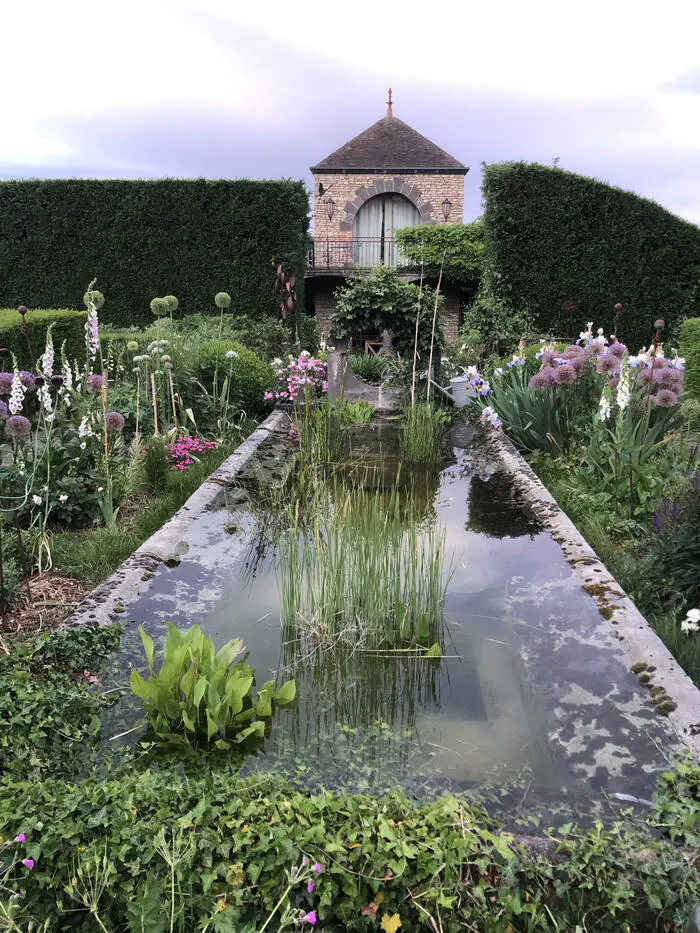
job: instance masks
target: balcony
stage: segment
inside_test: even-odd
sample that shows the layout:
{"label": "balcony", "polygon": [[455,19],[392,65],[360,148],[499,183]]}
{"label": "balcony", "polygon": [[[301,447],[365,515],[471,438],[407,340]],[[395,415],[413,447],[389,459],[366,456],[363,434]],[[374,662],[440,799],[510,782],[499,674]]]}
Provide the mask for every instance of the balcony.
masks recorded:
{"label": "balcony", "polygon": [[370,270],[380,264],[392,268],[402,264],[399,248],[392,237],[338,237],[326,238],[316,237],[309,248],[307,258],[307,276],[336,275],[350,275],[354,272]]}

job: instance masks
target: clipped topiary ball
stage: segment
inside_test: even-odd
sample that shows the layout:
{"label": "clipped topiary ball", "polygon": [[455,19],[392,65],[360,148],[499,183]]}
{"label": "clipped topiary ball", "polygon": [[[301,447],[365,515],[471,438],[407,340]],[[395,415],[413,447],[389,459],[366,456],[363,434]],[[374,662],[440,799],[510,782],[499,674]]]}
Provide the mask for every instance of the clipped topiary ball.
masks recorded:
{"label": "clipped topiary ball", "polygon": [[228,309],[230,306],[232,301],[231,297],[228,293],[224,292],[220,292],[215,295],[214,301],[216,306],[220,309]]}
{"label": "clipped topiary ball", "polygon": [[168,307],[164,298],[155,297],[157,298],[152,299],[150,303],[150,308],[152,313],[157,316],[160,316],[168,313]]}
{"label": "clipped topiary ball", "polygon": [[179,301],[177,297],[173,295],[167,295],[162,300],[166,305],[168,313],[173,313],[178,310],[179,305]]}
{"label": "clipped topiary ball", "polygon": [[90,289],[84,294],[83,298],[84,304],[88,307],[93,306],[96,310],[100,310],[105,305],[105,299],[103,294],[97,290]]}

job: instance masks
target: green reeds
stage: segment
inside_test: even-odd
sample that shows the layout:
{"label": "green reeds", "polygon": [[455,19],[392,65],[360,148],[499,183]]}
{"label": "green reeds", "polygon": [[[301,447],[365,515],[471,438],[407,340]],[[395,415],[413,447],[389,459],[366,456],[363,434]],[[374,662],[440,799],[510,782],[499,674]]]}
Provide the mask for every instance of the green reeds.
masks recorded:
{"label": "green reeds", "polygon": [[397,489],[368,491],[360,487],[349,489],[335,485],[332,509],[318,509],[300,519],[298,501],[290,505],[290,523],[279,542],[277,571],[284,625],[297,627],[308,637],[338,645],[350,645],[375,649],[407,645],[427,648],[436,642],[442,643],[443,607],[447,583],[443,569],[445,531],[436,526],[407,525]]}
{"label": "green reeds", "polygon": [[416,402],[404,411],[400,451],[402,459],[409,462],[419,463],[437,460],[441,454],[443,436],[450,419],[449,415],[444,409],[436,407],[431,402]]}

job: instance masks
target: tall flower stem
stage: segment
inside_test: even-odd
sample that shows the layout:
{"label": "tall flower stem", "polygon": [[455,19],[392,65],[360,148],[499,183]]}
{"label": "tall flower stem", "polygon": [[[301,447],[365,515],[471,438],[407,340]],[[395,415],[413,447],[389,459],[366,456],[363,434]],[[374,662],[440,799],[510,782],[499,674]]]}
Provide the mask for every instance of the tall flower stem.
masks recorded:
{"label": "tall flower stem", "polygon": [[430,345],[428,369],[427,401],[430,401],[432,382],[431,384],[432,374],[432,367],[435,333],[437,318],[437,314],[443,270],[446,255],[446,251],[442,258],[436,290],[433,314]]}
{"label": "tall flower stem", "polygon": [[422,311],[422,295],[424,271],[424,266],[423,259],[421,259],[421,268],[419,284],[418,303],[415,326],[413,356],[412,378],[411,389],[411,407],[415,407],[415,396],[416,376],[418,352],[418,342],[420,318]]}
{"label": "tall flower stem", "polygon": [[152,398],[154,425],[154,436],[159,434],[157,398],[156,394],[155,379],[153,372],[151,372],[150,375]]}

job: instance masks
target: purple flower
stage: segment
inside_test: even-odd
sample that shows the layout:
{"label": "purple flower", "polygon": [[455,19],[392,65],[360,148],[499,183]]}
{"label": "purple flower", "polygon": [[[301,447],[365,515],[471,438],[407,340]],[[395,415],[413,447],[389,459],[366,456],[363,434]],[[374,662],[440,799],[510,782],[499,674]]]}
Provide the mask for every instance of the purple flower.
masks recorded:
{"label": "purple flower", "polygon": [[27,840],[24,833],[19,833],[15,838],[15,842],[18,842],[23,843]]}
{"label": "purple flower", "polygon": [[33,869],[35,863],[33,859],[29,858],[27,858],[22,860],[22,864],[29,870]]}
{"label": "purple flower", "polygon": [[36,386],[36,377],[30,372],[23,370],[21,370],[19,374],[22,385],[29,391],[35,390]]}
{"label": "purple flower", "polygon": [[90,394],[97,394],[101,392],[102,388],[102,376],[98,374],[90,374],[87,379],[87,392]]}
{"label": "purple flower", "polygon": [[18,438],[23,438],[29,436],[31,429],[31,424],[28,418],[21,415],[14,415],[5,421],[5,432],[9,437]]}
{"label": "purple flower", "polygon": [[309,894],[312,893],[315,887],[315,883],[313,881],[309,881],[307,885],[307,890]]}
{"label": "purple flower", "polygon": [[619,368],[619,360],[614,356],[606,353],[606,354],[599,357],[596,363],[596,372],[606,375],[611,375],[617,372]]}
{"label": "purple flower", "polygon": [[583,348],[577,345],[570,345],[565,348],[562,355],[564,359],[571,360],[583,360],[585,357],[585,352]]}
{"label": "purple flower", "polygon": [[567,364],[563,364],[554,371],[553,379],[556,385],[565,385],[573,383],[577,380],[577,374],[573,366]]}
{"label": "purple flower", "polygon": [[656,394],[653,400],[655,405],[662,407],[671,407],[677,403],[677,397],[675,393],[668,389],[661,389]]}
{"label": "purple flower", "polygon": [[321,863],[316,862],[312,867],[312,871],[317,872],[315,873],[320,873],[322,872],[322,868],[320,864]]}
{"label": "purple flower", "polygon": [[637,377],[637,381],[638,385],[643,386],[647,386],[651,380],[652,376],[652,373],[650,369],[644,369],[638,373]]}
{"label": "purple flower", "polygon": [[627,347],[623,344],[617,341],[609,346],[607,352],[620,360],[624,356],[627,351]]}
{"label": "purple flower", "polygon": [[13,380],[13,372],[4,372],[0,374],[0,395],[6,396],[10,394]]}
{"label": "purple flower", "polygon": [[112,411],[105,414],[105,423],[108,430],[120,431],[124,428],[125,422],[125,418],[118,412]]}
{"label": "purple flower", "polygon": [[681,371],[668,367],[657,370],[655,369],[653,375],[653,382],[660,388],[669,389],[676,393],[681,393],[683,386],[683,375]]}
{"label": "purple flower", "polygon": [[592,357],[597,357],[601,355],[604,351],[604,346],[601,344],[596,342],[592,342],[585,347],[585,352],[587,356]]}
{"label": "purple flower", "polygon": [[529,381],[529,388],[536,390],[548,387],[550,384],[548,375],[543,369],[534,374]]}
{"label": "purple flower", "polygon": [[311,912],[301,914],[300,921],[302,924],[307,923],[311,925],[315,925],[317,921],[317,917],[314,911],[309,911]]}
{"label": "purple flower", "polygon": [[0,401],[0,421],[6,420],[8,416],[8,406],[4,401]]}
{"label": "purple flower", "polygon": [[554,365],[554,361],[556,357],[556,353],[551,350],[547,350],[542,353],[542,367],[548,367]]}

